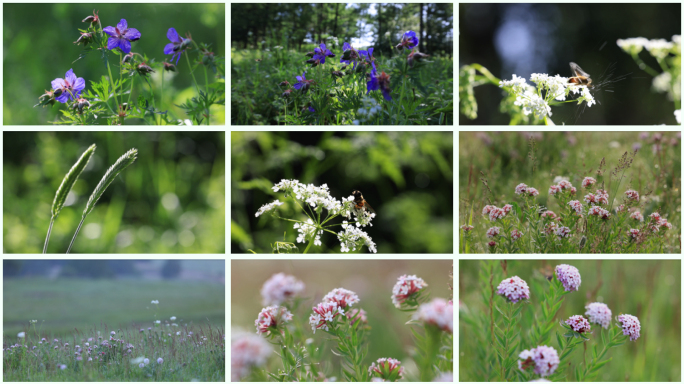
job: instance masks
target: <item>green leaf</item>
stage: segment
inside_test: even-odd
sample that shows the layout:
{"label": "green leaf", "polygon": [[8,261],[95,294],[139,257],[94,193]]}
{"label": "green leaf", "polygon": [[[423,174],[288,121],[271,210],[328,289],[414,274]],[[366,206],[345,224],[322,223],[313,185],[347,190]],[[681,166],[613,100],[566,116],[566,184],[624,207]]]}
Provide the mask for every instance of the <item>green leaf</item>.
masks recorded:
{"label": "green leaf", "polygon": [[564,344],[563,339],[559,333],[557,331],[556,333],[556,338],[559,346],[559,349],[563,350],[562,349],[564,348]]}
{"label": "green leaf", "polygon": [[610,358],[606,360],[599,363],[595,365],[591,368],[590,372],[595,372],[606,364],[612,360],[612,358]]}

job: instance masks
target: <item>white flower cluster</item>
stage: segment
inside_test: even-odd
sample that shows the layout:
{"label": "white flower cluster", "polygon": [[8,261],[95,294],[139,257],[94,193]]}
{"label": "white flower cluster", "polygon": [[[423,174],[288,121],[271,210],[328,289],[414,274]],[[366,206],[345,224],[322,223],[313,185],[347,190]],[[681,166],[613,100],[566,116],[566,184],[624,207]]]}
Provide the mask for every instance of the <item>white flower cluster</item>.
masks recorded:
{"label": "white flower cluster", "polygon": [[232,339],[231,347],[231,373],[232,381],[240,381],[241,378],[249,374],[252,367],[257,367],[265,365],[268,358],[272,353],[272,348],[268,342],[263,338],[256,335],[243,333]]}
{"label": "white flower cluster", "polygon": [[444,299],[438,298],[428,303],[421,304],[417,311],[413,316],[413,319],[425,322],[427,324],[432,324],[449,333],[453,333],[453,303]]}
{"label": "white flower cluster", "polygon": [[296,239],[298,243],[303,243],[315,236],[314,245],[318,246],[322,245],[320,238],[324,230],[317,230],[312,220],[309,218],[306,223],[296,223],[293,227],[299,231],[299,235]]}
{"label": "white flower cluster", "polygon": [[396,308],[401,308],[401,304],[412,295],[418,292],[428,285],[424,280],[414,275],[401,275],[392,290],[392,294],[391,298],[393,303]]}
{"label": "white flower cluster", "polygon": [[341,244],[341,252],[357,251],[357,246],[366,245],[372,253],[377,253],[376,245],[368,234],[362,230],[350,224],[345,220],[342,225],[344,232],[338,232],[338,239]]}
{"label": "white flower cluster", "polygon": [[274,202],[267,204],[263,205],[257,212],[254,217],[258,217],[263,214],[270,211],[283,204],[283,203],[278,200],[275,200]]}
{"label": "white flower cluster", "polygon": [[584,314],[588,317],[590,322],[601,325],[605,330],[609,327],[612,315],[611,311],[605,303],[594,302],[584,307],[588,310]]}
{"label": "white flower cluster", "polygon": [[274,275],[263,284],[261,291],[262,301],[263,305],[279,305],[300,293],[305,287],[304,283],[293,276],[282,273],[279,273]]}

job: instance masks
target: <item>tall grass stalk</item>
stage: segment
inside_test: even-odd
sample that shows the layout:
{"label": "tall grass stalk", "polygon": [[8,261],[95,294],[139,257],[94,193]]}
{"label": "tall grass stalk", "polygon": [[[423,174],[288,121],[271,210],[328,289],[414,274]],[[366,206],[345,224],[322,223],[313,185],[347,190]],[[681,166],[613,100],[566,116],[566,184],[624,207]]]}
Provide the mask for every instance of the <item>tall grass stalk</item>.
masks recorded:
{"label": "tall grass stalk", "polygon": [[67,253],[69,253],[87,215],[92,212],[97,202],[107,188],[119,174],[136,160],[137,156],[137,149],[133,148],[120,157],[107,171],[92,193],[89,199],[82,215],[82,218],[69,246]]}
{"label": "tall grass stalk", "polygon": [[43,254],[47,253],[47,250],[52,228],[56,219],[63,207],[67,197],[73,186],[82,172],[84,170],[95,151],[96,145],[92,144],[81,156],[65,176],[61,184],[56,193],[51,210],[51,218],[43,250]]}

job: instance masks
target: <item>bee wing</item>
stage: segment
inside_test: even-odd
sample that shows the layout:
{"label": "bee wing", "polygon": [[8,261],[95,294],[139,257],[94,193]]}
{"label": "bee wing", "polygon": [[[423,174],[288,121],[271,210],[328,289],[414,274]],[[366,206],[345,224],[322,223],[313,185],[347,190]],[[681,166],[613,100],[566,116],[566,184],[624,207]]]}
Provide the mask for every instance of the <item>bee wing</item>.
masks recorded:
{"label": "bee wing", "polygon": [[372,208],[368,202],[364,200],[364,206],[368,208],[371,212],[376,213],[376,211]]}
{"label": "bee wing", "polygon": [[570,65],[571,69],[575,75],[576,76],[590,77],[590,75],[584,71],[575,63],[574,62],[570,62]]}

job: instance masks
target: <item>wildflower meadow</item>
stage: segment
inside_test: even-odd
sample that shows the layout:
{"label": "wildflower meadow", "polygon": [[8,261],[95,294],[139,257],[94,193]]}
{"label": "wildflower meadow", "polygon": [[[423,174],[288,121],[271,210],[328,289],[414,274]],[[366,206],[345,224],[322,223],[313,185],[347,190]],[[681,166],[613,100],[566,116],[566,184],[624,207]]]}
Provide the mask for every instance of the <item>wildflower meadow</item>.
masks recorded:
{"label": "wildflower meadow", "polygon": [[414,4],[403,6],[395,4],[231,4],[233,46],[231,50],[231,123],[239,125],[281,124],[292,125],[449,125],[453,124],[453,87],[452,30],[453,4]]}
{"label": "wildflower meadow", "polygon": [[[246,279],[254,280],[268,270],[273,270],[272,262],[295,270],[294,274],[279,272],[249,285],[262,284],[260,288],[237,299],[245,290],[241,287],[233,291],[231,357],[231,380],[236,381],[443,381],[453,382],[453,318],[451,261],[419,261],[404,260],[400,261],[317,261],[302,263],[279,263],[272,261],[232,261],[233,288]],[[428,275],[403,274],[395,275],[394,271],[413,269],[432,272]],[[316,268],[321,276],[310,275],[304,272]],[[258,292],[261,297],[254,303],[247,301]],[[367,281],[370,271],[379,282]],[[251,315],[252,327],[242,321]],[[248,308],[262,308],[250,313],[244,312]]]}
{"label": "wildflower meadow", "polygon": [[[177,260],[175,272],[165,268],[173,264],[159,260],[119,260],[110,262],[106,260],[6,260],[4,264],[3,295],[3,381],[67,381],[74,382],[97,381],[225,381],[225,294],[223,261]],[[161,271],[163,279],[152,277]]]}
{"label": "wildflower meadow", "polygon": [[[32,107],[23,105],[15,110],[4,106],[4,124],[15,124],[120,125],[127,124],[148,125],[198,125],[223,124],[225,99],[225,68],[222,41],[216,34],[223,34],[222,16],[202,16],[209,12],[224,14],[225,4],[170,4],[162,5],[130,4],[124,7],[115,5],[87,8],[83,5],[57,4],[44,7],[28,4],[5,5],[5,25],[9,25],[4,44],[11,58],[5,60],[5,68],[24,80],[20,93],[34,92]],[[14,56],[22,57],[28,51],[32,60],[40,63],[41,71],[28,72],[23,60],[16,62]],[[25,113],[38,114],[42,120],[28,117]],[[47,107],[50,112],[35,112]],[[35,89],[46,89],[41,95]],[[5,87],[5,100],[9,96]],[[188,17],[188,13],[199,17]]]}
{"label": "wildflower meadow", "polygon": [[460,381],[647,381],[652,382],[681,381],[681,260],[509,260],[461,260],[459,270],[459,327]]}
{"label": "wildflower meadow", "polygon": [[531,132],[490,134],[481,133],[461,133],[460,148],[460,251],[467,253],[681,253],[681,132],[632,133],[590,132]]}

